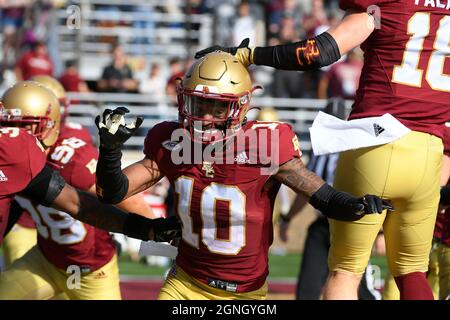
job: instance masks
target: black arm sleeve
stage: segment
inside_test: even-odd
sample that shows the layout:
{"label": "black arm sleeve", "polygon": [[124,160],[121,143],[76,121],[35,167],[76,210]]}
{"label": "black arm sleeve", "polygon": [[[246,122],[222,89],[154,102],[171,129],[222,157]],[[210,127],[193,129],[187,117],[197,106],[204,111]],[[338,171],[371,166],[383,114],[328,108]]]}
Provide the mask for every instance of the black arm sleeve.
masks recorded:
{"label": "black arm sleeve", "polygon": [[51,206],[56,198],[60,193],[64,187],[66,183],[64,179],[61,176],[58,171],[52,169],[46,165],[41,171],[28,185],[21,193],[24,196],[45,206]]}
{"label": "black arm sleeve", "polygon": [[321,67],[329,65],[339,60],[341,56],[338,45],[333,37],[329,33],[325,32],[316,37],[298,42],[269,47],[255,47],[253,57],[254,64],[259,65],[271,66],[277,69],[290,70],[310,70],[317,69]]}
{"label": "black arm sleeve", "polygon": [[129,181],[125,174],[122,173],[121,164],[121,160],[122,154],[120,148],[111,150],[100,147],[99,159],[97,163],[96,176],[96,187],[97,197],[103,202],[113,204],[117,204],[123,200],[128,192]]}
{"label": "black arm sleeve", "polygon": [[9,212],[8,220],[7,224],[3,237],[5,237],[20,218],[24,210],[23,209],[19,204],[18,202],[14,200],[11,205]]}

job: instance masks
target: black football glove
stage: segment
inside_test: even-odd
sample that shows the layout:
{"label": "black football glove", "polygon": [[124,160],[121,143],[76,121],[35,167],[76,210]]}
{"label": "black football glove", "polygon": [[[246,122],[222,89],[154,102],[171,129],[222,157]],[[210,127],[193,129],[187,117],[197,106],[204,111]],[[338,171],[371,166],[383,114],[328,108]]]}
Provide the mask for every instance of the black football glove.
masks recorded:
{"label": "black football glove", "polygon": [[129,124],[125,124],[125,114],[130,112],[126,107],[119,107],[113,110],[107,108],[103,113],[102,118],[99,114],[94,121],[99,131],[100,142],[100,146],[106,149],[111,150],[118,149],[133,135],[143,122],[143,117],[137,117],[135,121]]}
{"label": "black football glove", "polygon": [[249,47],[249,38],[245,38],[240,44],[239,46],[235,47],[226,47],[215,45],[199,51],[195,55],[195,59],[198,59],[210,53],[217,51],[221,51],[226,52],[233,55],[246,67],[253,64],[253,49]]}
{"label": "black football glove", "polygon": [[169,242],[176,238],[181,237],[181,225],[177,217],[171,216],[173,217],[152,219],[153,228],[154,234],[154,241],[159,242]]}
{"label": "black football glove", "polygon": [[326,216],[333,219],[344,221],[355,221],[361,219],[366,214],[373,214],[377,213],[380,214],[385,210],[394,211],[392,204],[387,200],[382,199],[374,195],[367,195],[357,198],[347,193],[336,190],[327,184],[324,184],[317,192],[313,194],[309,201],[311,205],[322,212]]}

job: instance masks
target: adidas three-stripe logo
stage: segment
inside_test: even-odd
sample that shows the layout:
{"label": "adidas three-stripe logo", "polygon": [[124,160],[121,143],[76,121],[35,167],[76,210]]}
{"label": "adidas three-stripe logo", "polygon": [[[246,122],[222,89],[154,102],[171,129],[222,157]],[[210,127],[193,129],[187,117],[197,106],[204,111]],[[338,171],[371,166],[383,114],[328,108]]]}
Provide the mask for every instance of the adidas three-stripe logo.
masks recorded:
{"label": "adidas three-stripe logo", "polygon": [[383,131],[384,133],[385,129],[379,125],[375,123],[373,124],[375,135],[377,138]]}

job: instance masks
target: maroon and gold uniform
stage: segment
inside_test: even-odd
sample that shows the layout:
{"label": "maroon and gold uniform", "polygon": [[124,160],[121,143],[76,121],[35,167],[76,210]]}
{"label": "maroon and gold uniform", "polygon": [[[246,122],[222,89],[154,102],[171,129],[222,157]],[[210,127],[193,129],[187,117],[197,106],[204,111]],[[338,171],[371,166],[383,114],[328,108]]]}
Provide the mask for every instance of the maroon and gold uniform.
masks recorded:
{"label": "maroon and gold uniform", "polygon": [[450,61],[448,57],[450,50],[450,23],[449,8],[443,4],[435,6],[433,1],[429,2],[425,0],[340,0],[340,7],[345,10],[350,9],[367,10],[374,13],[375,19],[380,19],[380,28],[375,30],[371,35],[361,46],[364,52],[364,64],[356,97],[350,119],[365,118],[390,113],[405,125],[412,130],[429,133],[442,138],[444,134],[443,125],[450,117]]}
{"label": "maroon and gold uniform", "polygon": [[[15,261],[0,277],[0,299],[48,299],[64,292],[71,299],[120,299],[119,277],[115,247],[108,232],[98,229],[74,219],[67,213],[33,203],[29,200],[18,196],[17,201],[33,217],[38,233],[37,245],[30,250],[21,258]],[[86,190],[91,189],[95,182],[95,172],[98,155],[97,149],[92,145],[75,136],[69,137],[63,136],[53,145],[48,154],[48,163],[58,170],[67,183],[79,189]],[[80,274],[80,287],[68,287],[68,279],[75,271],[74,266]]]}
{"label": "maroon and gold uniform", "polygon": [[[246,293],[257,290],[264,286],[268,272],[268,251],[273,239],[272,212],[280,183],[269,181],[271,176],[260,173],[263,166],[255,155],[260,152],[257,145],[247,143],[241,149],[235,148],[232,158],[235,162],[231,164],[175,164],[171,157],[170,141],[172,132],[180,127],[179,123],[171,122],[164,122],[155,126],[146,136],[144,152],[146,157],[156,162],[160,170],[169,180],[176,193],[176,211],[183,225],[182,240],[176,262],[179,272],[186,274],[201,285],[211,289],[221,287],[229,292]],[[254,133],[262,139],[267,139],[267,156],[277,153],[278,163],[282,164],[300,155],[297,138],[289,125],[282,123],[252,121],[245,124],[239,132],[244,135]],[[271,133],[275,133],[279,141],[271,141]]]}
{"label": "maroon and gold uniform", "polygon": [[[389,268],[397,282],[403,299],[430,299],[432,295],[425,278],[425,273],[428,269],[429,256],[438,206],[443,146],[444,124],[450,117],[450,29],[450,19],[448,8],[432,5],[435,1],[413,0],[340,0],[340,7],[345,10],[366,11],[374,15],[376,28],[361,46],[364,52],[364,65],[350,119],[360,119],[390,114],[412,131],[396,140],[379,146],[362,148],[341,152],[337,167],[334,187],[355,195],[374,194],[391,200],[396,212],[364,217],[360,221],[350,222],[330,221],[331,246],[329,256],[329,268],[338,276],[331,276],[335,281],[341,274],[350,273],[356,275],[362,274],[370,256],[372,246],[379,229],[383,227],[387,244],[386,251]],[[327,293],[333,291],[330,284],[326,289]]]}
{"label": "maroon and gold uniform", "polygon": [[63,139],[67,138],[76,137],[80,139],[89,144],[93,144],[92,136],[87,128],[78,123],[68,122],[61,126],[60,134],[59,135],[59,139]]}
{"label": "maroon and gold uniform", "polygon": [[[37,225],[38,233],[38,246],[47,259],[58,268],[66,270],[69,265],[77,265],[82,266],[91,271],[96,270],[111,260],[116,251],[109,233],[76,220],[66,213],[41,206],[33,206],[27,199],[20,199],[19,203],[31,214]],[[50,151],[48,160],[60,173],[67,183],[79,189],[88,190],[95,184],[95,171],[98,152],[94,146],[72,135],[70,138],[60,137]]]}
{"label": "maroon and gold uniform", "polygon": [[2,242],[4,233],[8,219],[9,209],[16,193],[22,191],[29,183],[43,168],[45,164],[46,158],[42,148],[36,138],[25,131],[18,128],[1,127],[0,130],[0,243]]}

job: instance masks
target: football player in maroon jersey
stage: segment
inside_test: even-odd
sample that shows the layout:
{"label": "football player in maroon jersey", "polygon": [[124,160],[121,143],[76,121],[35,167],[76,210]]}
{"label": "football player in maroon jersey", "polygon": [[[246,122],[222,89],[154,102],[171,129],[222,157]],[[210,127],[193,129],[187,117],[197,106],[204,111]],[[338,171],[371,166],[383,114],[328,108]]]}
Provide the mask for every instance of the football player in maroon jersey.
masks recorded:
{"label": "football player in maroon jersey", "polygon": [[425,277],[439,198],[439,181],[442,158],[442,141],[444,124],[450,117],[450,65],[448,57],[450,52],[450,26],[449,5],[433,1],[419,0],[340,0],[340,7],[347,12],[340,23],[314,38],[278,46],[248,48],[248,41],[243,41],[239,47],[225,47],[215,46],[198,52],[196,58],[214,50],[221,50],[232,53],[245,65],[255,64],[290,70],[310,70],[331,64],[352,49],[360,45],[364,52],[364,66],[350,120],[364,120],[367,125],[372,121],[374,137],[381,140],[392,133],[377,122],[387,112],[394,117],[397,123],[396,128],[409,128],[409,133],[378,145],[367,144],[360,148],[342,153],[336,173],[336,187],[356,195],[368,193],[392,199],[397,212],[393,214],[367,216],[356,222],[331,221],[331,244],[329,260],[330,274],[324,293],[325,299],[356,299],[358,284],[369,258],[373,242],[382,224],[386,238],[388,263],[401,293],[401,299],[434,299]]}
{"label": "football player in maroon jersey", "polygon": [[[169,241],[177,232],[178,227],[176,221],[172,219],[147,219],[132,213],[128,214],[112,206],[102,204],[93,196],[85,192],[74,188],[67,184],[58,172],[46,165],[46,157],[42,146],[36,138],[37,136],[44,146],[50,146],[57,140],[59,128],[59,119],[54,118],[59,111],[59,102],[50,90],[35,82],[21,82],[6,91],[2,98],[2,104],[13,106],[7,111],[0,105],[1,116],[0,123],[2,123],[0,138],[0,243],[3,238],[8,220],[9,211],[15,195],[19,193],[34,201],[43,205],[50,206],[68,213],[77,219],[96,227],[109,231],[123,233],[133,237],[145,240],[153,239],[163,241]],[[46,109],[45,115],[41,116],[38,120],[21,113],[14,105],[20,104],[20,98],[27,99],[38,108]],[[22,120],[27,129],[31,129],[35,136],[30,135],[24,128],[16,127],[8,127],[3,123],[18,119]],[[26,89],[26,95],[22,96],[9,95],[15,90]],[[9,99],[15,100],[19,99],[10,104]]]}
{"label": "football player in maroon jersey", "polygon": [[176,212],[182,223],[182,236],[175,264],[160,292],[159,299],[264,299],[267,293],[268,251],[273,239],[272,214],[276,195],[282,183],[310,197],[310,203],[328,216],[344,220],[358,220],[366,213],[380,213],[386,209],[393,209],[388,202],[372,195],[357,197],[335,190],[303,165],[298,140],[290,125],[280,122],[247,121],[246,116],[254,88],[247,70],[236,58],[226,53],[212,53],[194,62],[178,88],[179,122],[160,122],[148,132],[145,142],[143,159],[122,170],[120,164],[121,146],[142,122],[142,118],[127,126],[124,116],[128,109],[105,110],[102,119],[99,115],[96,120],[101,141],[99,161],[97,165],[97,195],[106,202],[115,203],[148,188],[166,175],[176,193]]}
{"label": "football player in maroon jersey", "polygon": [[[25,210],[24,214],[34,220],[38,230],[37,245],[30,248],[0,276],[0,299],[49,299],[63,292],[68,299],[120,299],[119,273],[115,247],[108,232],[93,227],[76,220],[64,212],[33,203],[24,197],[16,197],[17,202]],[[83,139],[83,131],[75,130],[59,136],[52,146],[46,140],[47,163],[60,173],[64,180],[72,186],[95,194],[95,171],[98,154],[96,147]],[[17,106],[16,110],[28,115],[26,120],[19,117],[9,119],[3,122],[11,126],[21,126],[26,121],[40,121],[47,111],[34,101],[36,97],[34,91],[23,87],[19,87],[4,94],[4,109],[10,110]],[[142,197],[135,196],[119,204],[119,208],[152,217],[152,213]],[[70,287],[66,284],[77,266],[80,271],[80,287]],[[11,232],[5,239],[13,242],[17,246],[22,246],[21,239],[14,239],[24,234]],[[59,113],[54,111],[51,116],[52,121],[59,122]],[[34,243],[36,245],[36,233]]]}
{"label": "football player in maroon jersey", "polygon": [[[21,257],[36,244],[37,236],[35,223],[29,213],[26,211],[21,214],[13,228],[4,239],[3,244],[3,250],[5,266],[8,267],[16,260]],[[31,80],[42,84],[53,92],[53,94],[57,97],[61,107],[60,110],[61,118],[60,122],[59,139],[75,137],[84,141],[92,145],[92,139],[88,130],[79,124],[67,122],[68,109],[70,102],[63,86],[57,80],[50,76],[44,75],[32,77]],[[134,209],[128,211],[138,212]]]}

